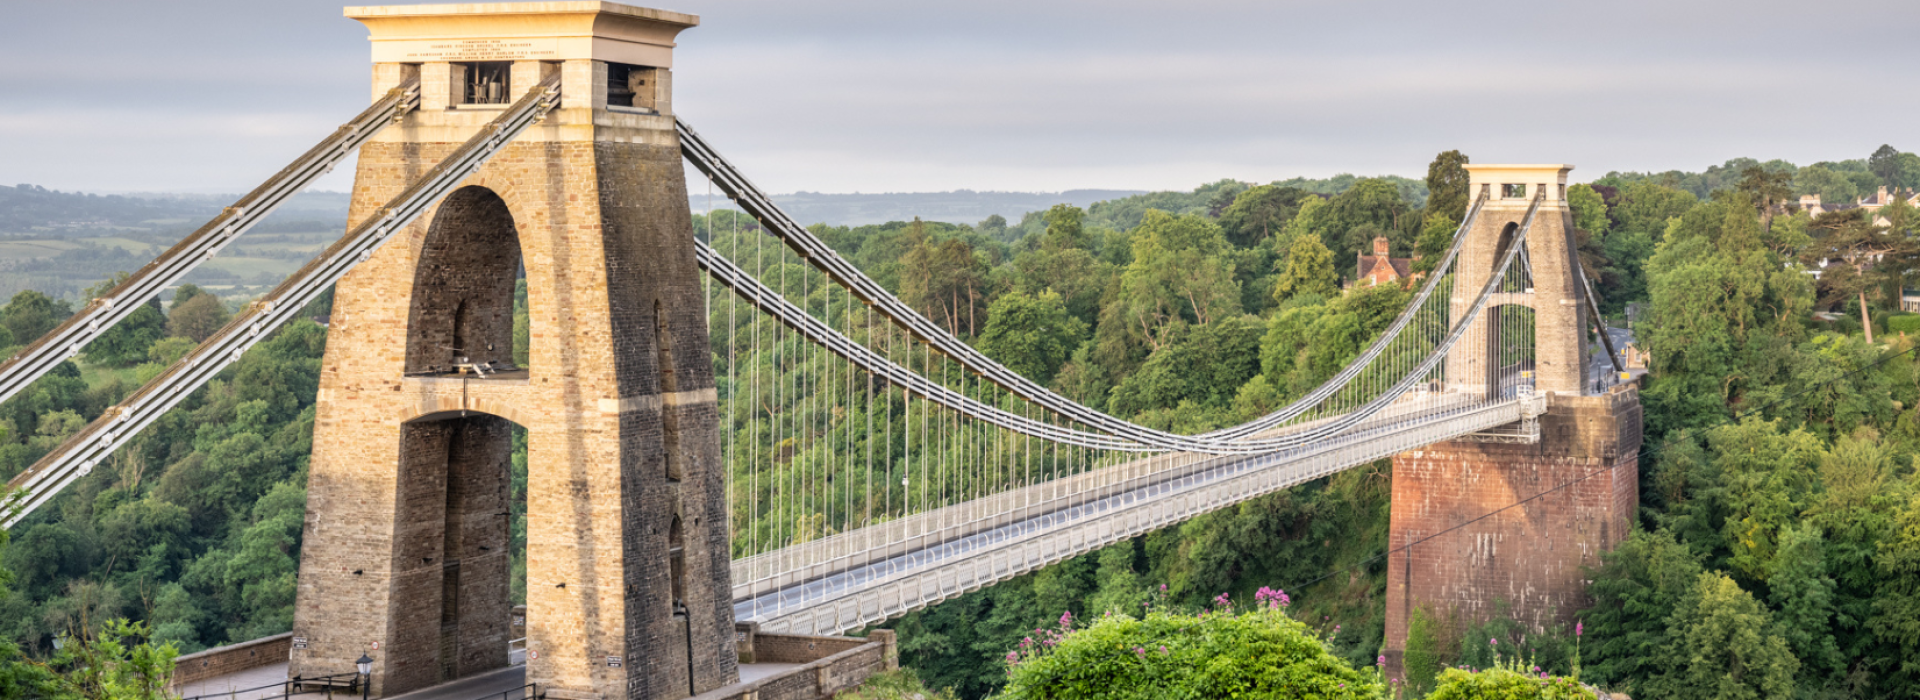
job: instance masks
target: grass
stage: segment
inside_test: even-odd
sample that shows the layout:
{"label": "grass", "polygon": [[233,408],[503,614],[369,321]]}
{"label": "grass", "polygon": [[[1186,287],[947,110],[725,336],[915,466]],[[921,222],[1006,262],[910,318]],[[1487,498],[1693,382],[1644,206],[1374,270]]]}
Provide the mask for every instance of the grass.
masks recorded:
{"label": "grass", "polygon": [[138,375],[138,365],[125,368],[114,368],[75,360],[81,372],[81,377],[88,387],[102,386],[111,382],[116,379],[120,380],[124,386],[135,387],[142,383]]}

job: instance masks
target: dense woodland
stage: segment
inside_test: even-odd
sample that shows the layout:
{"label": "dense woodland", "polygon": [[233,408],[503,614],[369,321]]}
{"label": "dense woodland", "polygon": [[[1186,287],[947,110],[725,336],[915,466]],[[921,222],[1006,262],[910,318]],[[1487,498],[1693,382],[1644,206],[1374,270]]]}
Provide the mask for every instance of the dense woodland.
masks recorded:
{"label": "dense woodland", "polygon": [[[1702,173],[1614,174],[1570,191],[1583,255],[1611,315],[1636,307],[1635,332],[1653,358],[1639,530],[1593,574],[1594,608],[1582,613],[1582,677],[1645,697],[1913,697],[1920,693],[1920,526],[1913,457],[1920,444],[1920,369],[1904,331],[1920,330],[1920,317],[1896,313],[1898,295],[1920,263],[1919,217],[1904,205],[1883,209],[1884,227],[1857,208],[1813,217],[1791,205],[1812,192],[1831,203],[1877,187],[1920,185],[1920,158],[1886,148],[1866,159],[1797,167],[1781,162],[1733,161]],[[1467,204],[1464,154],[1445,152],[1421,181],[1374,178],[1255,185],[1230,181],[962,225],[919,221],[814,230],[872,277],[962,339],[1062,394],[1146,424],[1189,433],[1233,424],[1273,410],[1330,374],[1392,320],[1411,292],[1392,286],[1343,293],[1357,253],[1384,236],[1395,254],[1430,260],[1445,247]],[[291,620],[314,397],[326,329],[304,320],[282,330],[115,457],[14,530],[0,562],[12,574],[0,596],[0,674],[15,654],[46,655],[55,637],[125,617],[149,622],[155,639],[187,651],[287,630]],[[1291,592],[1295,618],[1322,622],[1337,655],[1365,667],[1381,648],[1389,470],[1383,462],[1261,498],[897,619],[903,657],[929,684],[980,698],[1006,682],[1005,654],[1029,631],[1061,615],[1133,610],[1153,595],[1187,607],[1272,586]],[[867,451],[875,439],[900,460],[977,459],[978,441],[906,445],[902,407],[889,395],[847,391],[831,362],[786,343],[747,344],[761,318],[728,312],[717,296],[711,317],[733,485],[795,483],[833,490],[834,448]],[[220,325],[232,302],[189,286],[153,304],[0,410],[0,477],[13,475]],[[1570,671],[1573,630],[1524,630],[1504,621],[1468,626],[1449,610],[1424,610],[1409,641],[1407,684],[1418,692],[1446,665],[1487,666],[1495,636],[1561,674]],[[850,490],[803,513],[736,512],[736,555],[828,534],[859,523]],[[72,311],[67,301],[24,291],[0,309],[0,347],[32,339]],[[794,261],[780,291],[820,313],[845,313],[843,303]],[[752,222],[726,210],[694,222],[722,252],[752,236]],[[942,484],[919,481],[869,498],[922,498]],[[1817,280],[1805,267],[1834,259],[1878,262],[1829,268]],[[848,419],[861,414],[904,429],[892,432]],[[515,458],[516,493],[524,488],[525,454]]]}

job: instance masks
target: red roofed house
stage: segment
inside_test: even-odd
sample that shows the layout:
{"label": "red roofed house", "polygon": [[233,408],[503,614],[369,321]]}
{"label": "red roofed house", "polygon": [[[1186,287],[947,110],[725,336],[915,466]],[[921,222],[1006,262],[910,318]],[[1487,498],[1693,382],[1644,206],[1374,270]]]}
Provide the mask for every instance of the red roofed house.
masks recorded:
{"label": "red roofed house", "polygon": [[1373,255],[1360,254],[1354,286],[1371,286],[1394,282],[1411,277],[1411,258],[1389,258],[1389,239],[1382,237],[1376,237],[1373,242]]}

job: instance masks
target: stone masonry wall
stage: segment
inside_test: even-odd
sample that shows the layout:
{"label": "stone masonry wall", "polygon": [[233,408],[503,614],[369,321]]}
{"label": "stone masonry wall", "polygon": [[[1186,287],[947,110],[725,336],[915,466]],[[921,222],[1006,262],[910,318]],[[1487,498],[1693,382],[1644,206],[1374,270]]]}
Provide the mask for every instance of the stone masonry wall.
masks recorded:
{"label": "stone masonry wall", "polygon": [[[342,672],[363,652],[375,658],[374,696],[394,694],[476,669],[463,655],[467,633],[450,634],[442,618],[465,614],[467,597],[446,606],[449,595],[496,576],[489,572],[449,572],[440,552],[447,547],[446,457],[419,453],[410,428],[483,413],[517,423],[529,431],[527,675],[553,698],[678,698],[726,685],[736,679],[728,554],[714,387],[683,169],[670,118],[559,110],[462,183],[498,198],[499,208],[439,206],[347,275],[337,287],[327,356],[323,364],[295,628],[310,646],[293,654],[291,672],[312,675]],[[423,252],[435,227],[470,240],[513,230],[527,272],[531,368],[526,378],[410,377],[409,350],[433,342],[417,335],[458,320],[458,298],[499,299],[494,287],[439,294],[430,281],[476,273],[511,291],[510,254],[466,260]],[[363,220],[457,146],[455,142],[416,143],[411,122],[361,149],[351,222]],[[683,533],[682,566],[670,566],[668,535],[677,521]],[[603,133],[600,118],[625,125]]]}
{"label": "stone masonry wall", "polygon": [[1412,611],[1420,607],[1440,616],[1455,614],[1467,625],[1506,615],[1539,629],[1570,621],[1573,613],[1587,604],[1583,567],[1599,565],[1599,557],[1628,535],[1637,503],[1637,454],[1641,440],[1641,410],[1636,389],[1622,385],[1606,395],[1585,397],[1553,395],[1542,421],[1540,443],[1525,444],[1455,441],[1395,456],[1388,570],[1386,641],[1389,673],[1399,675]]}
{"label": "stone masonry wall", "polygon": [[171,680],[172,687],[177,688],[212,678],[286,661],[291,645],[292,633],[281,634],[182,655],[176,658],[174,675]]}

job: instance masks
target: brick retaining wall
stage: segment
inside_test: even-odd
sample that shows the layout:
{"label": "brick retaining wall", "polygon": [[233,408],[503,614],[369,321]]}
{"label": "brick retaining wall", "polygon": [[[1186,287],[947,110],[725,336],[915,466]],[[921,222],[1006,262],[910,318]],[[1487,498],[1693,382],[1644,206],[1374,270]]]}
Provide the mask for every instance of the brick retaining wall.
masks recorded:
{"label": "brick retaining wall", "polygon": [[216,677],[286,661],[290,655],[292,633],[276,635],[179,656],[176,660],[172,684],[174,688]]}

